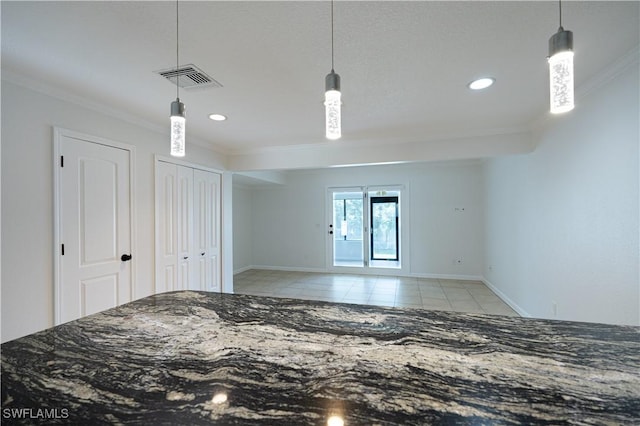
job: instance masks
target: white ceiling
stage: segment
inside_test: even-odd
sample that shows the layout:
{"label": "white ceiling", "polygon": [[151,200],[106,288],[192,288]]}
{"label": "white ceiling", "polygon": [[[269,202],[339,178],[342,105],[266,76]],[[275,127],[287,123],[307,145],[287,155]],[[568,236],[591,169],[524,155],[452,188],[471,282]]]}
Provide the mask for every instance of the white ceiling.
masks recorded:
{"label": "white ceiling", "polygon": [[[343,100],[343,137],[338,146],[412,146],[427,141],[526,131],[548,111],[547,39],[558,29],[558,2],[350,1],[335,1],[335,71],[341,75]],[[324,146],[324,78],[331,68],[330,3],[326,1],[190,2],[180,0],[180,64],[195,64],[222,84],[222,88],[181,90],[180,96],[187,109],[187,136],[232,156],[279,149]],[[105,2],[2,2],[2,72],[50,85],[97,103],[126,112],[168,130],[169,105],[176,95],[174,86],[153,72],[175,66],[176,9],[173,1]],[[639,45],[639,2],[564,1],[563,26],[573,32],[577,89]],[[497,83],[485,92],[471,92],[465,85],[478,76],[493,76]],[[214,111],[229,116],[227,122],[213,122],[206,117]]]}

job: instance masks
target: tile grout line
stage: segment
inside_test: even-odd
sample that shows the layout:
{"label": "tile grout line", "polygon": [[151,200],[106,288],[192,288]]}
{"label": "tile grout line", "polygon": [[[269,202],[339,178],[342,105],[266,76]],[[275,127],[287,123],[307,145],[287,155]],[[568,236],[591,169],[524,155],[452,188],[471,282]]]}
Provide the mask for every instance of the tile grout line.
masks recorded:
{"label": "tile grout line", "polygon": [[[468,287],[471,283],[442,280],[429,280],[429,285],[421,285],[421,279],[412,280],[401,277],[377,277],[349,276],[330,274],[307,274],[301,275],[288,272],[274,272],[262,277],[259,272],[243,277],[234,277],[237,292],[274,297],[304,298],[334,302],[353,303],[400,307],[407,306],[454,311],[470,311],[467,309],[454,309],[454,305],[473,302],[472,312],[479,312],[516,315],[499,297],[483,284],[479,283],[477,288],[486,290],[475,294]],[[490,312],[475,296],[482,297],[483,295],[496,297],[497,312]],[[410,303],[412,298],[408,297],[409,302],[400,300],[402,286],[415,290],[404,294],[414,293],[416,298],[419,296],[419,303]],[[444,297],[430,297],[425,289],[438,290]],[[454,294],[463,290],[464,299],[457,299]],[[443,302],[430,304],[428,300]],[[388,291],[393,284],[394,292]],[[349,297],[352,290],[358,290]],[[376,286],[380,292],[376,295]],[[336,284],[341,291],[336,291]],[[484,305],[493,303],[485,301]],[[444,307],[445,301],[448,308]]]}

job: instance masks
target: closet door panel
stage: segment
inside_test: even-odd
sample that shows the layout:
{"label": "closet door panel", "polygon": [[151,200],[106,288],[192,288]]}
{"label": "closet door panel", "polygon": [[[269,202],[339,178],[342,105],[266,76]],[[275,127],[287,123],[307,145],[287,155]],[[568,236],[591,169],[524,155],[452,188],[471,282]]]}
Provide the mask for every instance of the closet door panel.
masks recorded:
{"label": "closet door panel", "polygon": [[221,256],[220,249],[221,211],[220,174],[158,160],[156,170],[156,292],[182,290],[221,291]]}
{"label": "closet door panel", "polygon": [[195,220],[194,237],[195,243],[198,274],[197,290],[206,290],[207,274],[207,251],[206,236],[207,222],[208,218],[206,212],[207,203],[206,198],[207,187],[206,172],[199,170],[194,170],[194,212]]}
{"label": "closet door panel", "polygon": [[156,266],[156,293],[178,290],[177,242],[177,166],[173,164],[158,161],[156,169]]}
{"label": "closet door panel", "polygon": [[200,270],[199,285],[202,290],[219,292],[221,290],[220,279],[220,174],[199,170],[195,170],[194,175],[196,204],[196,238],[197,254],[200,260]]}
{"label": "closet door panel", "polygon": [[197,270],[195,267],[196,260],[193,254],[194,242],[194,227],[193,223],[194,219],[193,211],[194,207],[193,194],[193,169],[182,166],[177,166],[178,173],[177,208],[177,238],[178,286],[178,290],[183,290],[192,289],[197,281]]}

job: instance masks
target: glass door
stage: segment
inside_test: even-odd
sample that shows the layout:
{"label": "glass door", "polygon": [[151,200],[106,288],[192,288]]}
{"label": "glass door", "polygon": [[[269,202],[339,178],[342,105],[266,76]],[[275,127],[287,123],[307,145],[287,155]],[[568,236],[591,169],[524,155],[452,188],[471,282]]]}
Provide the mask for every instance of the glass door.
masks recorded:
{"label": "glass door", "polygon": [[351,190],[332,190],[332,221],[329,232],[332,237],[333,266],[360,267],[364,267],[365,252],[364,237],[364,193],[361,188]]}
{"label": "glass door", "polygon": [[350,272],[346,268],[390,268],[397,269],[401,268],[400,248],[401,244],[401,209],[400,205],[401,187],[397,186],[371,187],[330,188],[327,195],[328,207],[328,268]]}

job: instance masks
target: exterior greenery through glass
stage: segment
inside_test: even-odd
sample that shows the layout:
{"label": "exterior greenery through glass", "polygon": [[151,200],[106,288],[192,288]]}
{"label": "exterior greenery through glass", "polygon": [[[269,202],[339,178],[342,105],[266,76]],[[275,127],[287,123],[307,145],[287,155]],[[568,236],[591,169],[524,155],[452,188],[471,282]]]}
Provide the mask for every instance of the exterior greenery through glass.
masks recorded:
{"label": "exterior greenery through glass", "polygon": [[399,239],[398,226],[398,196],[370,196],[371,206],[371,247],[370,254],[371,260],[399,260],[398,237]]}

